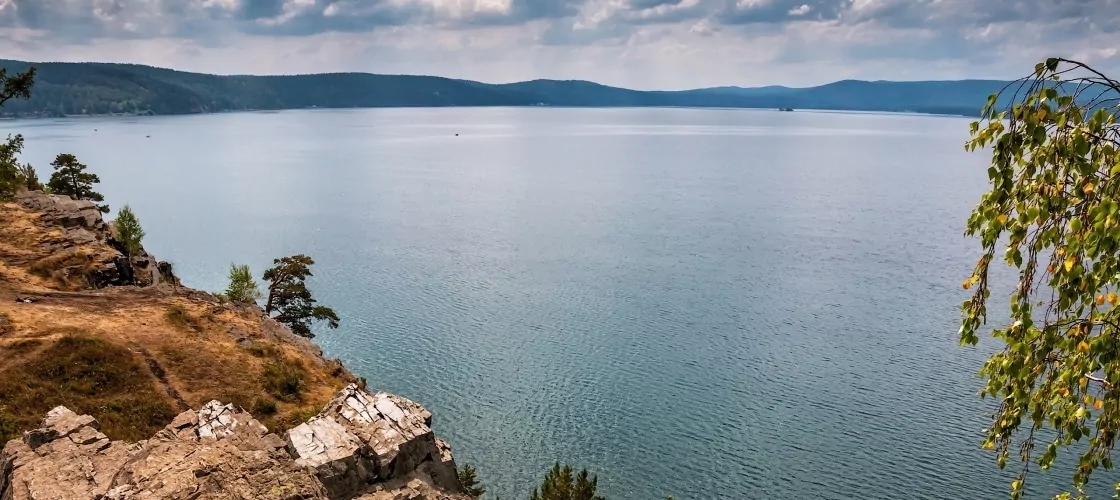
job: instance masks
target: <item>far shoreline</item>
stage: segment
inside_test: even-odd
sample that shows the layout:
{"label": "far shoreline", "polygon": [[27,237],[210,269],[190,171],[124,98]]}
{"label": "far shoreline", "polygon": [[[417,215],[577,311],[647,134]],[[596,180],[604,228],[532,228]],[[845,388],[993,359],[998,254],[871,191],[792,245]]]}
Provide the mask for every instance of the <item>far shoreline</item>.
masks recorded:
{"label": "far shoreline", "polygon": [[[264,109],[240,109],[200,112],[163,114],[147,113],[79,114],[58,116],[28,115],[20,116],[4,115],[0,116],[0,121],[23,121],[59,119],[132,118],[178,117],[250,113],[276,113],[290,111],[404,109],[540,109],[544,108],[559,109],[675,109],[726,111],[747,110],[783,112],[776,108],[761,107],[695,106],[581,106],[559,105],[520,105],[488,106],[484,105],[472,106],[367,106],[345,107],[311,107]],[[848,109],[841,108],[797,108],[792,112],[872,114],[965,118],[979,118],[979,114],[966,114],[944,113],[904,110]]]}

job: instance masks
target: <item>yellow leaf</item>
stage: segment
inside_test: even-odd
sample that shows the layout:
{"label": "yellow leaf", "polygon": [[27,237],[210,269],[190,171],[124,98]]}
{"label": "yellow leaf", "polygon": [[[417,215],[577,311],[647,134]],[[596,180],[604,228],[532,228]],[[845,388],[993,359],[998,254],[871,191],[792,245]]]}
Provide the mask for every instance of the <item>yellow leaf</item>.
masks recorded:
{"label": "yellow leaf", "polygon": [[1091,182],[1086,184],[1083,188],[1083,192],[1086,194],[1090,194],[1094,191],[1095,187]]}
{"label": "yellow leaf", "polygon": [[1120,302],[1120,297],[1114,292],[1110,292],[1108,295],[1107,299],[1110,304],[1114,306],[1119,302]]}
{"label": "yellow leaf", "polygon": [[1067,272],[1071,271],[1073,267],[1076,263],[1077,261],[1075,257],[1067,257],[1064,263],[1064,267]]}
{"label": "yellow leaf", "polygon": [[1084,341],[1081,341],[1078,345],[1078,350],[1082,352],[1088,352],[1088,351],[1090,347],[1088,343]]}
{"label": "yellow leaf", "polygon": [[1096,305],[1100,306],[1103,305],[1103,304],[1105,300],[1105,296],[1103,295],[1098,295],[1096,298]]}
{"label": "yellow leaf", "polygon": [[1093,405],[1096,410],[1101,410],[1103,407],[1103,401],[1099,399],[1095,401]]}
{"label": "yellow leaf", "polygon": [[1002,214],[997,217],[997,219],[1001,225],[1006,223],[1008,219],[1008,217],[1006,214]]}
{"label": "yellow leaf", "polygon": [[1064,256],[1064,255],[1066,251],[1064,247],[1062,247],[1057,250],[1057,255],[1060,256]]}

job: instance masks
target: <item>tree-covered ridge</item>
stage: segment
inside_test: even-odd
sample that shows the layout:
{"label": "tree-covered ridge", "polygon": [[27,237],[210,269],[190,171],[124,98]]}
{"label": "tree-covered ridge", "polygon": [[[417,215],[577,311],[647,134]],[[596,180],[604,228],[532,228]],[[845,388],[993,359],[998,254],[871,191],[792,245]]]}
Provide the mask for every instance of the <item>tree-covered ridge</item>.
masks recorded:
{"label": "tree-covered ridge", "polygon": [[[10,102],[2,109],[7,116],[55,116],[111,114],[185,114],[245,110],[269,110],[311,108],[484,106],[528,106],[627,107],[662,106],[822,109],[876,111],[897,111],[973,115],[985,104],[987,96],[1000,90],[1007,82],[987,80],[920,82],[872,82],[848,80],[810,88],[763,87],[758,89],[731,87],[677,91],[641,91],[612,87],[584,81],[538,80],[506,84],[492,84],[429,76],[387,75],[347,73],[283,76],[224,76],[190,73],[139,65],[95,63],[36,63],[36,92],[30,99]],[[0,60],[0,67],[11,73],[27,71],[31,63]]]}

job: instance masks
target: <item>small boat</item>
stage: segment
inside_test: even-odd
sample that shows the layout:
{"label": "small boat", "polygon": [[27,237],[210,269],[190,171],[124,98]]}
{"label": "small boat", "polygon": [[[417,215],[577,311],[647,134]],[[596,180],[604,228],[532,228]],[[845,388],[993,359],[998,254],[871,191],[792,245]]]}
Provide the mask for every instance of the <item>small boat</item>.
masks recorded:
{"label": "small boat", "polygon": [[782,107],[777,110],[785,112],[790,112],[795,111],[791,108]]}

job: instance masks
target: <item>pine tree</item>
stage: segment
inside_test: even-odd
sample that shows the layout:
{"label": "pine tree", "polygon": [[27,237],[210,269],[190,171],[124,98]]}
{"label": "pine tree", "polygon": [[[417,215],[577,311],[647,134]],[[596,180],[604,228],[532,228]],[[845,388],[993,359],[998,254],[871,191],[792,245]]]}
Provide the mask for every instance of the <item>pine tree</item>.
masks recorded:
{"label": "pine tree", "polygon": [[571,466],[565,464],[562,468],[558,461],[547,474],[539,488],[534,488],[530,500],[606,500],[601,496],[596,495],[597,483],[597,477],[590,475],[585,468],[573,477],[573,470]]}
{"label": "pine tree", "polygon": [[39,180],[37,173],[31,164],[27,163],[18,166],[19,174],[23,181],[23,187],[28,190],[42,190],[43,186]]}
{"label": "pine tree", "polygon": [[265,311],[269,315],[276,311],[274,319],[288,326],[295,334],[309,338],[314,337],[310,329],[311,321],[328,321],[328,326],[333,329],[339,327],[339,318],[331,308],[317,305],[305,283],[307,277],[311,276],[310,267],[315,262],[307,255],[296,255],[274,260],[275,266],[264,273],[263,279],[269,282]]}
{"label": "pine tree", "polygon": [[253,278],[252,274],[248,265],[239,265],[231,264],[229,276],[229,284],[224,295],[231,301],[239,303],[254,303],[263,296],[257,283]]}
{"label": "pine tree", "polygon": [[137,218],[128,205],[126,203],[119,211],[115,222],[117,237],[125,247],[127,256],[131,258],[139,253],[141,242],[145,235],[145,231],[142,228]]}
{"label": "pine tree", "polygon": [[463,491],[473,498],[478,499],[485,493],[486,489],[480,485],[476,476],[477,473],[476,468],[466,463],[458,472],[458,478]]}
{"label": "pine tree", "polygon": [[8,76],[6,68],[0,68],[0,107],[7,101],[14,98],[21,98],[25,99],[30,98],[36,72],[35,68],[31,67],[26,72]]}
{"label": "pine tree", "polygon": [[[34,169],[28,164],[20,165],[16,158],[22,151],[24,140],[22,135],[8,136],[6,143],[0,144],[0,200],[11,198],[14,194],[23,189],[36,189],[41,187]],[[34,83],[35,68],[31,68],[26,72],[8,76],[6,68],[0,68],[0,106],[14,98],[29,98],[31,89]]]}
{"label": "pine tree", "polygon": [[[101,182],[96,174],[86,172],[87,166],[79,162],[73,154],[59,154],[51,164],[55,171],[50,178],[48,185],[53,193],[66,195],[78,200],[87,200],[99,203],[105,199],[102,194],[93,191],[93,184]],[[109,211],[108,205],[103,204],[97,206],[104,214]]]}

